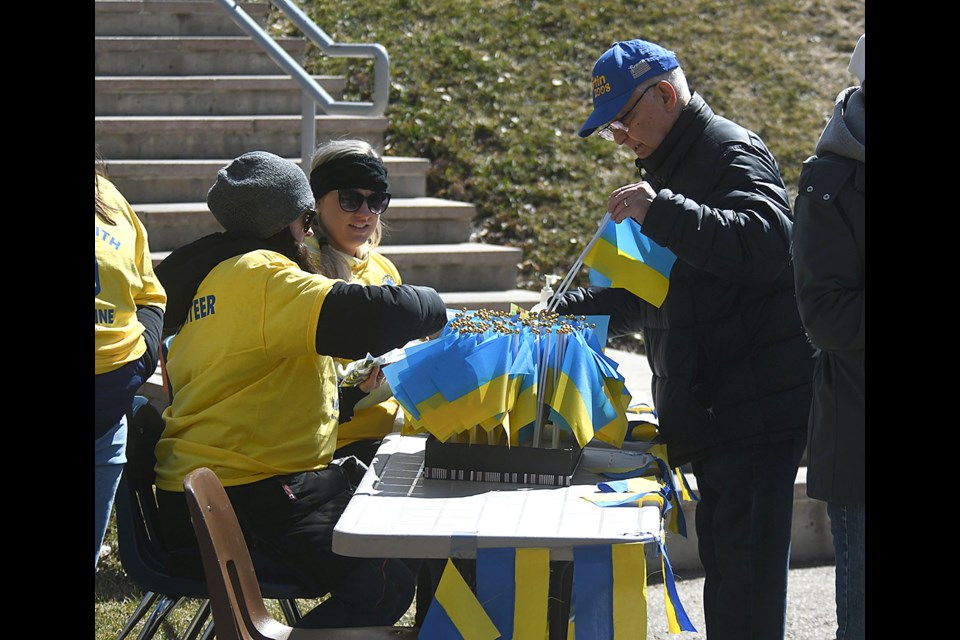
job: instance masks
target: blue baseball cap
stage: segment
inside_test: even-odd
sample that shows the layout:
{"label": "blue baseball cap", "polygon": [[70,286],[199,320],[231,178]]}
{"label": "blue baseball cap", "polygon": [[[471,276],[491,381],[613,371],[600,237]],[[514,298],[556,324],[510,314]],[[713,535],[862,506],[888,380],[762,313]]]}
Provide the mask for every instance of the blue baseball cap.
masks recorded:
{"label": "blue baseball cap", "polygon": [[594,109],[579,131],[579,137],[588,137],[599,128],[611,122],[623,108],[636,87],[648,79],[667,72],[679,66],[675,53],[651,42],[636,39],[629,41],[615,43],[599,57],[593,68],[592,83],[592,90]]}

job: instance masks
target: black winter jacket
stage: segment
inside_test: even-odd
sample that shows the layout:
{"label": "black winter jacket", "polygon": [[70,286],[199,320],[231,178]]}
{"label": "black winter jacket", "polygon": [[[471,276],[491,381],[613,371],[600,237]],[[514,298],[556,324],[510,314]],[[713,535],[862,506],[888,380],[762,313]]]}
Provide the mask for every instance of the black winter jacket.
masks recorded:
{"label": "black winter jacket", "polygon": [[817,499],[848,505],[865,504],[865,133],[864,129],[865,95],[862,87],[846,89],[838,98],[833,119],[825,129],[817,147],[817,154],[805,162],[800,176],[793,249],[797,297],[801,317],[812,342],[818,348],[813,380],[814,392],[809,425],[807,484],[808,495]]}
{"label": "black winter jacket", "polygon": [[722,449],[803,435],[811,398],[812,349],[806,340],[796,306],[790,257],[792,221],[788,198],[776,161],[759,136],[716,114],[696,93],[654,154],[636,163],[657,193],[643,224],[643,232],[655,242],[673,251],[678,258],[671,272],[668,296],[659,309],[623,289],[583,288],[567,293],[557,309],[559,313],[610,314],[610,336],[642,331],[648,360],[653,374],[652,389],[661,434],[667,443],[671,464],[681,465]]}

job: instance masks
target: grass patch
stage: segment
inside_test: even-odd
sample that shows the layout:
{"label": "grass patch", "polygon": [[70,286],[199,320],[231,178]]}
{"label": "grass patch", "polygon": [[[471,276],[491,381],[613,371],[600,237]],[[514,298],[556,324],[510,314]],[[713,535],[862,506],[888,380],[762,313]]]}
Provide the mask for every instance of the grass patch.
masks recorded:
{"label": "grass patch", "polygon": [[[775,153],[792,199],[802,162],[810,154],[840,89],[856,81],[846,70],[849,54],[865,27],[864,4],[850,0],[741,1],[727,0],[684,0],[668,5],[643,1],[625,9],[620,1],[556,2],[489,0],[386,0],[374,2],[363,0],[346,4],[314,1],[303,8],[337,42],[380,42],[391,58],[390,122],[386,135],[386,154],[425,157],[433,163],[427,180],[429,195],[472,202],[476,207],[475,240],[524,249],[517,286],[538,291],[546,273],[565,273],[596,228],[611,190],[636,178],[632,155],[601,139],[582,140],[575,134],[591,110],[590,75],[594,60],[615,40],[645,37],[676,51],[693,88],[701,93],[716,112],[755,130]],[[307,54],[309,71],[347,75],[347,99],[371,99],[372,65],[364,61],[321,58],[315,49]]]}

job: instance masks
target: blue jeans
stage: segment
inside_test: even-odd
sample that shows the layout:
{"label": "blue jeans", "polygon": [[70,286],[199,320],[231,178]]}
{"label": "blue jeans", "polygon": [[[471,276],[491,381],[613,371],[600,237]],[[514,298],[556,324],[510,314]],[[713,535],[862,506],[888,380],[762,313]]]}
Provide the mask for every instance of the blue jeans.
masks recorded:
{"label": "blue jeans", "polygon": [[103,541],[123,466],[126,461],[127,420],[124,414],[115,426],[95,441],[95,570],[98,563],[100,549]]}
{"label": "blue jeans", "polygon": [[865,505],[846,505],[835,503],[827,503],[827,511],[830,519],[836,559],[836,602],[838,627],[836,638],[840,640],[863,640],[865,636]]}
{"label": "blue jeans", "polygon": [[792,523],[794,483],[805,443],[804,439],[792,439],[712,454],[692,465],[701,498],[695,514],[700,558],[705,570],[704,591],[704,610],[707,636],[712,640],[775,640],[784,638],[787,583]]}

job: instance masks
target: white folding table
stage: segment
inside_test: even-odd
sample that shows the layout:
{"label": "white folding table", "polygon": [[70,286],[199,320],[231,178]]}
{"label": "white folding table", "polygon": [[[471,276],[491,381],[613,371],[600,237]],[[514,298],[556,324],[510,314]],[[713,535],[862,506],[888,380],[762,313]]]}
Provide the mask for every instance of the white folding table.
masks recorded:
{"label": "white folding table", "polygon": [[422,473],[426,435],[404,436],[390,434],[385,440],[333,532],[333,551],[341,555],[361,557],[428,558],[473,558],[477,548],[510,547],[538,547],[551,549],[551,560],[572,560],[572,547],[584,545],[655,541],[661,537],[663,520],[659,506],[602,508],[581,497],[598,491],[596,485],[606,479],[586,469],[624,467],[648,457],[645,453],[590,445],[585,450],[569,487],[560,487],[471,481],[424,479]]}
{"label": "white folding table", "polygon": [[422,476],[426,435],[404,436],[395,433],[386,437],[361,483],[333,531],[333,552],[344,556],[434,559],[475,559],[477,548],[550,548],[552,565],[560,567],[550,593],[552,602],[559,595],[565,606],[551,610],[551,638],[565,638],[571,576],[569,569],[575,546],[635,542],[655,542],[662,536],[663,518],[660,506],[624,507],[600,507],[581,497],[598,491],[596,484],[607,478],[590,473],[588,469],[637,467],[650,459],[646,453],[591,445],[585,448],[570,487],[561,487],[453,480],[426,479]]}

